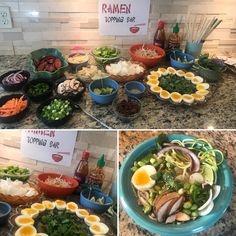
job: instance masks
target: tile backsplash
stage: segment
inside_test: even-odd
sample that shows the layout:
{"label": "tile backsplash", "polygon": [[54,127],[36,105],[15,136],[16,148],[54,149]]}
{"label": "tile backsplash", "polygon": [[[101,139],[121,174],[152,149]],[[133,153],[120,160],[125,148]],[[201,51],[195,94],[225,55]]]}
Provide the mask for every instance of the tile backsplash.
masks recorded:
{"label": "tile backsplash", "polygon": [[223,19],[223,23],[216,29],[208,39],[204,46],[204,50],[214,53],[229,55],[236,55],[236,7],[235,0],[151,0],[151,4],[149,20],[149,27],[148,34],[144,36],[135,36],[131,37],[121,36],[103,36],[99,35],[98,26],[98,0],[25,0],[0,0],[0,6],[9,6],[11,12],[13,24],[13,28],[9,29],[0,29],[0,55],[26,54],[36,49],[43,47],[56,47],[60,49],[64,52],[68,52],[70,47],[76,45],[80,45],[88,49],[97,45],[105,44],[110,45],[117,45],[126,50],[131,44],[143,42],[152,42],[153,37],[156,27],[156,21],[161,18],[167,22],[166,31],[170,32],[174,22],[189,13],[193,13],[209,15],[215,15]]}
{"label": "tile backsplash", "polygon": [[101,154],[105,155],[106,162],[106,166],[104,167],[105,175],[104,190],[108,191],[111,187],[112,181],[116,179],[117,155],[116,132],[94,131],[78,131],[77,139],[73,156],[72,162],[70,167],[55,165],[30,159],[22,155],[20,148],[21,130],[16,130],[14,131],[0,131],[0,165],[8,165],[15,164],[21,166],[27,167],[36,172],[55,172],[62,173],[68,175],[73,176],[77,165],[82,156],[82,152],[86,150],[90,152],[89,165],[90,169],[94,168],[97,160]]}

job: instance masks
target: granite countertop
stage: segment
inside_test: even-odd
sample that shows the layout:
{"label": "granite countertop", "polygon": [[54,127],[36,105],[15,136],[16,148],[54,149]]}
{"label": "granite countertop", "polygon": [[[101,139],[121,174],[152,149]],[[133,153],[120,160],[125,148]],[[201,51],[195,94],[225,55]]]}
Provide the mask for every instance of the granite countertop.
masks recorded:
{"label": "granite countertop", "polygon": [[[229,73],[225,73],[222,80],[215,86],[211,96],[206,103],[192,107],[187,107],[177,106],[157,100],[155,96],[147,92],[145,96],[142,100],[143,111],[138,118],[129,123],[124,123],[119,120],[112,111],[112,105],[102,106],[95,104],[92,100],[87,90],[85,95],[80,103],[83,108],[110,127],[116,129],[150,129],[155,128],[164,129],[169,128],[182,129],[187,128],[202,129],[214,127],[215,128],[236,128],[236,94],[235,92],[236,88],[235,75]],[[32,103],[28,115],[22,120],[16,123],[8,124],[0,124],[0,128],[49,128],[36,118],[36,109],[38,105]],[[71,120],[60,128],[76,128],[99,129],[104,127],[80,111],[76,111]],[[28,56],[0,56],[0,74],[8,71],[12,69],[28,69]],[[9,93],[0,88],[0,96],[2,96]]]}
{"label": "granite countertop", "polygon": [[[229,207],[222,218],[211,228],[207,230],[195,235],[202,236],[221,236],[236,235],[236,227],[235,229],[236,221],[236,161],[236,131],[188,131],[186,132],[182,131],[178,131],[178,133],[183,133],[207,139],[212,145],[218,148],[223,151],[226,155],[227,161],[233,174],[234,184],[234,188],[233,197]],[[140,143],[149,138],[157,136],[161,131],[121,131],[119,139],[120,143],[120,164],[124,160],[125,156],[136,146]],[[149,236],[154,236],[155,234],[150,233],[143,229],[132,220],[126,213],[121,204],[120,205],[120,219],[119,223],[120,231],[120,236],[130,235]],[[173,132],[164,132],[167,133],[175,133]]]}

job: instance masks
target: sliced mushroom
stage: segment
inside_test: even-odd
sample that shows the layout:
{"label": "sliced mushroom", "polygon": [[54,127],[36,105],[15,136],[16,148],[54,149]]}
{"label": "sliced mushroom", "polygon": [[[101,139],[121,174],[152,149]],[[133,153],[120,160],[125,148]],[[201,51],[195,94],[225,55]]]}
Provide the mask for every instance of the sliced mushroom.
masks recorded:
{"label": "sliced mushroom", "polygon": [[155,201],[155,203],[154,207],[156,212],[158,211],[161,206],[167,202],[167,201],[172,200],[176,198],[178,198],[181,196],[176,192],[170,192],[172,193],[167,193],[160,196],[160,198],[157,198]]}
{"label": "sliced mushroom", "polygon": [[178,212],[176,215],[176,220],[182,222],[189,221],[191,219],[190,216],[182,212]]}
{"label": "sliced mushroom", "polygon": [[166,224],[175,222],[176,220],[176,214],[172,215],[168,216],[168,217],[165,222]]}
{"label": "sliced mushroom", "polygon": [[166,218],[168,215],[168,209],[173,199],[172,199],[168,201],[167,201],[161,206],[157,212],[156,217],[157,215],[157,221],[160,222],[164,222]]}
{"label": "sliced mushroom", "polygon": [[174,203],[170,209],[168,213],[168,215],[171,215],[177,212],[183,205],[185,200],[184,196],[180,196],[182,197],[178,198],[178,200],[174,202]]}

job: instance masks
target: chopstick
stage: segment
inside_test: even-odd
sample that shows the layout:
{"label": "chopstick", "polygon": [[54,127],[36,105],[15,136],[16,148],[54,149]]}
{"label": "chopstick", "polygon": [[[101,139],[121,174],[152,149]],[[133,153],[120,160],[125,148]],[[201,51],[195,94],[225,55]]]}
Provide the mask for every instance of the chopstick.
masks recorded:
{"label": "chopstick", "polygon": [[187,42],[196,43],[200,43],[205,41],[209,36],[219,25],[219,24],[223,21],[215,17],[211,18],[201,15],[199,22],[198,24],[198,15],[189,15],[186,17],[185,24],[185,29],[186,31],[185,35]]}

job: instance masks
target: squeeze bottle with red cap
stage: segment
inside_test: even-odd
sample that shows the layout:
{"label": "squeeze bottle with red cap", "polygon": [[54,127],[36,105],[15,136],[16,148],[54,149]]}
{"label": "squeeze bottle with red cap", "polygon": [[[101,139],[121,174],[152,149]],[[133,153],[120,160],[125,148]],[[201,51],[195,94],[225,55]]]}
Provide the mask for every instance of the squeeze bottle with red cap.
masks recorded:
{"label": "squeeze bottle with red cap", "polygon": [[79,184],[81,184],[85,183],[87,175],[88,175],[89,168],[88,165],[88,160],[90,153],[86,151],[85,150],[82,154],[82,158],[79,163],[75,171],[74,177],[79,181]]}
{"label": "squeeze bottle with red cap", "polygon": [[153,44],[160,47],[164,49],[165,48],[165,44],[166,40],[164,26],[164,21],[161,21],[161,19],[158,23],[158,27],[154,36],[154,39]]}

